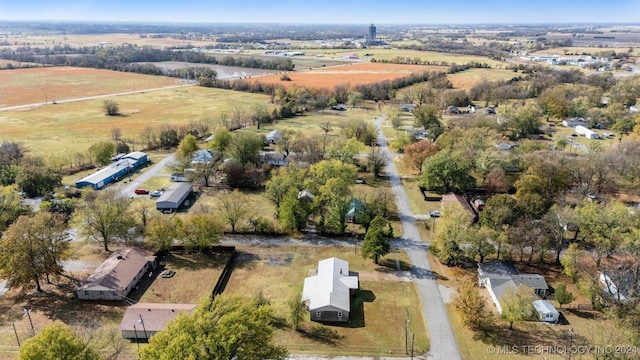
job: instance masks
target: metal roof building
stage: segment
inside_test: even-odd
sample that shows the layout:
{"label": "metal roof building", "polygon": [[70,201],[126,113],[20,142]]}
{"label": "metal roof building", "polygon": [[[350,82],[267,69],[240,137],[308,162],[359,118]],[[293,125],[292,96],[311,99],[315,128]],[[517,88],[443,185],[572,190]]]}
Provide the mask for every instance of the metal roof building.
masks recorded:
{"label": "metal roof building", "polygon": [[318,262],[317,275],[308,277],[304,281],[302,300],[306,303],[310,313],[311,320],[325,322],[348,322],[351,308],[350,303],[352,291],[359,288],[359,280],[357,274],[349,273],[349,266],[348,262],[334,257],[333,258],[325,259]]}
{"label": "metal roof building", "polygon": [[90,186],[94,189],[100,189],[109,184],[117,181],[127,176],[136,169],[147,164],[148,159],[147,154],[140,152],[133,152],[121,157],[107,166],[94,173],[89,175],[82,179],[76,182],[76,187],[79,188]]}
{"label": "metal roof building", "polygon": [[157,199],[156,204],[156,208],[159,210],[177,210],[180,206],[191,193],[193,187],[191,183],[185,182],[180,182],[172,185]]}

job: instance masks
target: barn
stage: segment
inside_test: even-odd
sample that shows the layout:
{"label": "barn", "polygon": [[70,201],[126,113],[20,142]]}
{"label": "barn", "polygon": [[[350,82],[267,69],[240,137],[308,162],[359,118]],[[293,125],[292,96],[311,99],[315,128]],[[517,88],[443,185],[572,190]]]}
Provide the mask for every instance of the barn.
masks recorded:
{"label": "barn", "polygon": [[176,211],[183,203],[186,199],[192,192],[192,184],[187,182],[182,182],[178,183],[175,183],[168,188],[156,201],[156,209],[163,211],[167,210],[170,211]]}
{"label": "barn", "polygon": [[147,164],[148,159],[147,154],[140,152],[133,152],[120,157],[118,157],[115,161],[96,172],[87,176],[76,182],[76,187],[79,188],[90,186],[94,189],[100,189],[111,183],[117,182],[123,178],[130,175],[135,170]]}
{"label": "barn", "polygon": [[358,274],[349,272],[349,266],[348,262],[334,257],[319,261],[316,273],[316,275],[305,278],[303,289],[302,298],[310,312],[310,320],[320,322],[348,322],[351,308],[351,298],[359,287],[359,281]]}

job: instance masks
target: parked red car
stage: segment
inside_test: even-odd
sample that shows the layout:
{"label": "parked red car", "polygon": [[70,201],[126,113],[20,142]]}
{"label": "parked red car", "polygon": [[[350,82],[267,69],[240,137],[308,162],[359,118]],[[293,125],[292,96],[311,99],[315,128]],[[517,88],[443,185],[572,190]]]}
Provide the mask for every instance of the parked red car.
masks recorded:
{"label": "parked red car", "polygon": [[145,189],[136,189],[134,192],[139,195],[144,195],[149,194],[149,190]]}

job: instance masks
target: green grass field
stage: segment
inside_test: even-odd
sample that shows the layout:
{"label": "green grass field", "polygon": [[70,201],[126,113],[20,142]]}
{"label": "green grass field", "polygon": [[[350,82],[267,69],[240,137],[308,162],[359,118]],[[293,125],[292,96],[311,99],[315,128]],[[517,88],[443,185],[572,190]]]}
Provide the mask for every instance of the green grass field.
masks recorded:
{"label": "green grass field", "polygon": [[[336,332],[337,337],[328,339],[321,339],[310,337],[308,332],[315,323],[309,322],[307,313],[302,327],[307,333],[296,332],[284,326],[276,331],[275,342],[284,346],[294,353],[333,355],[351,354],[365,356],[376,356],[387,355],[404,356],[404,330],[405,318],[410,320],[409,334],[415,333],[415,347],[417,355],[423,353],[429,348],[419,297],[413,284],[409,282],[401,282],[385,277],[385,273],[396,268],[396,258],[403,268],[409,262],[405,253],[394,252],[381,259],[381,265],[377,266],[370,260],[363,259],[359,252],[355,255],[352,247],[343,248],[333,247],[284,247],[270,248],[240,247],[242,261],[235,268],[224,294],[234,294],[248,297],[260,290],[270,301],[278,318],[285,319],[287,310],[286,302],[301,293],[304,280],[309,270],[316,268],[318,260],[334,256],[349,261],[350,270],[360,272],[360,295],[353,303],[354,308],[363,306],[364,314],[359,310],[351,324],[340,326],[326,326]],[[374,281],[362,279],[374,277],[383,279]]]}

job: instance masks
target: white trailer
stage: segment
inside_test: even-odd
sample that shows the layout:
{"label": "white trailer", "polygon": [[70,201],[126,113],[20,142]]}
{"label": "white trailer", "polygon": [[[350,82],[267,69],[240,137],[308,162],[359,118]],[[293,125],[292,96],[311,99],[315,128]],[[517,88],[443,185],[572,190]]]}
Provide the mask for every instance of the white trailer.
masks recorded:
{"label": "white trailer", "polygon": [[595,132],[583,126],[579,125],[575,127],[575,132],[580,135],[582,135],[589,139],[600,139],[599,135]]}

